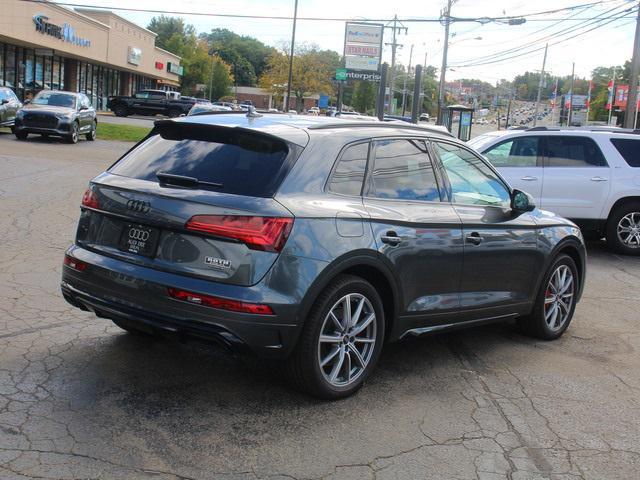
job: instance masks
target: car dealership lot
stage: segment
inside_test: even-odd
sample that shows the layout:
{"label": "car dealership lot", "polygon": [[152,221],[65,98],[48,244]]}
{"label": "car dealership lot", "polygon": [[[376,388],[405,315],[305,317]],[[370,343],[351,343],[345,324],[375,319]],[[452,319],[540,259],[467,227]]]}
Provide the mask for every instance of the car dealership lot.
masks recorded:
{"label": "car dealership lot", "polygon": [[410,340],[388,346],[375,373],[360,393],[344,401],[322,403],[292,391],[279,376],[275,365],[248,359],[233,359],[208,346],[135,338],[102,319],[69,307],[58,293],[63,252],[73,238],[81,196],[89,179],[112,163],[130,144],[100,141],[66,145],[56,140],[19,142],[7,133],[0,133],[0,314],[0,478],[322,478],[516,478],[636,478],[640,467],[640,300],[637,286],[640,279],[640,258],[616,256],[600,244],[590,244],[587,287],[567,334],[556,342],[541,342],[519,335],[512,325],[500,325]]}

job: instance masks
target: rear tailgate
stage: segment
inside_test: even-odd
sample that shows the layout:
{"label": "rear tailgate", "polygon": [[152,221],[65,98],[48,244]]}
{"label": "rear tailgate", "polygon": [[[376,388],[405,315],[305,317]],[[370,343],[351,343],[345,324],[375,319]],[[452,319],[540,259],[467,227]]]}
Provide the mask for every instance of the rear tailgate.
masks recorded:
{"label": "rear tailgate", "polygon": [[[202,135],[182,132],[178,138],[173,134],[154,135],[126,155],[108,171],[95,178],[84,199],[76,241],[80,246],[133,263],[164,271],[183,274],[235,285],[249,286],[259,282],[276,260],[293,224],[292,214],[271,197],[291,163],[291,155],[298,155],[299,149],[291,149],[280,140],[276,147],[261,144],[269,139],[263,136],[247,148],[247,133],[240,139],[241,147],[232,137],[206,136],[218,141],[204,140]],[[162,183],[154,176],[158,171],[180,175],[189,174],[210,182],[219,181],[223,185],[211,187],[199,185],[191,188]],[[266,154],[258,151],[264,147]]]}

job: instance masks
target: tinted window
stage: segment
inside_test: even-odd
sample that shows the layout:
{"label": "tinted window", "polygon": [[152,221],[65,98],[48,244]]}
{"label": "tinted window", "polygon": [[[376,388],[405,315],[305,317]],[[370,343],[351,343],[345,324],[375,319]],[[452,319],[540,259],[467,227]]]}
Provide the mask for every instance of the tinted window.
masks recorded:
{"label": "tinted window", "polygon": [[454,202],[465,204],[510,206],[510,194],[506,186],[494,172],[478,157],[467,150],[451,144],[435,142],[434,143],[450,182]]}
{"label": "tinted window", "polygon": [[537,158],[539,154],[539,147],[540,141],[539,137],[529,136],[523,136],[506,141],[490,148],[483,153],[495,167],[537,167]]}
{"label": "tinted window", "polygon": [[147,92],[139,92],[135,94],[134,97],[138,99],[145,99],[149,98],[149,93]]}
{"label": "tinted window", "polygon": [[611,141],[620,154],[622,156],[629,166],[633,167],[640,168],[640,140],[626,139],[611,139]]}
{"label": "tinted window", "polygon": [[167,97],[167,95],[166,94],[158,93],[151,93],[150,95],[149,93],[149,98],[157,100],[160,99],[166,99]]}
{"label": "tinted window", "polygon": [[190,125],[184,128],[173,127],[160,130],[160,134],[153,135],[116,163],[109,171],[114,174],[157,182],[156,174],[160,172],[197,178],[201,181],[221,183],[222,187],[206,187],[216,191],[241,195],[264,197],[272,196],[280,182],[284,163],[288,153],[287,145],[281,141],[258,135],[230,131],[231,129],[199,129]]}
{"label": "tinted window", "polygon": [[547,144],[548,167],[594,167],[607,166],[606,162],[598,146],[592,139],[585,137],[550,136],[546,137]]}
{"label": "tinted window", "polygon": [[401,140],[376,141],[374,165],[371,177],[371,190],[370,195],[380,198],[411,200],[440,201],[440,196],[431,162],[427,153],[425,141],[403,139]]}
{"label": "tinted window", "polygon": [[81,106],[88,108],[91,106],[89,98],[86,95],[82,94],[81,97]]}
{"label": "tinted window", "polygon": [[12,98],[11,96],[10,98],[9,92],[8,90],[2,89],[0,87],[0,101],[5,100],[11,100]]}
{"label": "tinted window", "polygon": [[346,148],[341,155],[331,180],[329,189],[333,192],[348,195],[360,195],[366,168],[369,143],[363,143],[361,144],[353,145]]}

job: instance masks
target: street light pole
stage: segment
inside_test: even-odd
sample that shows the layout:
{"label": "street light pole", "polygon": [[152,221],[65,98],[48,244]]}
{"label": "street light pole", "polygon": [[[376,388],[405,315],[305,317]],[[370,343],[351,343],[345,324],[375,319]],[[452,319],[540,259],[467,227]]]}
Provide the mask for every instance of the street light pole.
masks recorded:
{"label": "street light pole", "polygon": [[638,77],[640,74],[640,9],[639,9],[637,18],[635,35],[631,68],[631,75],[628,96],[627,107],[627,111],[625,115],[624,127],[629,128],[634,128],[635,120],[637,113],[637,103],[638,99],[637,95],[638,83]]}
{"label": "street light pole", "polygon": [[447,59],[449,39],[450,17],[453,0],[447,0],[447,7],[444,13],[445,25],[445,37],[444,42],[442,62],[438,95],[438,103],[437,124],[442,124],[442,118],[444,105],[445,83],[445,79],[447,64]]}
{"label": "street light pole", "polygon": [[290,97],[291,93],[291,88],[293,73],[293,62],[295,43],[296,26],[297,18],[298,0],[293,0],[295,1],[294,8],[294,12],[292,32],[291,49],[290,48],[289,68],[288,75],[287,92],[284,107],[285,112],[289,110]]}
{"label": "street light pole", "polygon": [[547,55],[548,44],[545,44],[545,50],[543,60],[542,68],[540,76],[536,101],[535,105],[534,112],[533,126],[535,127],[537,123],[538,110],[541,97],[541,93],[544,83],[545,68]]}
{"label": "street light pole", "polygon": [[405,74],[403,90],[402,105],[402,115],[405,116],[406,111],[407,89],[407,84],[408,76],[410,75],[411,69],[412,57],[414,45],[412,44],[410,49],[410,53],[409,62],[406,74]]}
{"label": "street light pole", "polygon": [[572,116],[573,105],[574,87],[575,65],[575,61],[573,64],[572,62],[572,71],[570,87],[570,95],[569,108],[567,120],[567,126],[571,128]]}

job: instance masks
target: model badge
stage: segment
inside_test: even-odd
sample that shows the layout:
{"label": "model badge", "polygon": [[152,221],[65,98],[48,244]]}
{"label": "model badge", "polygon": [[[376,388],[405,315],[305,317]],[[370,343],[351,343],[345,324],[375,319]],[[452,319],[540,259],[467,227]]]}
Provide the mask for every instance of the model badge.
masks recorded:
{"label": "model badge", "polygon": [[150,203],[146,201],[136,200],[130,199],[127,203],[127,208],[132,211],[145,214],[150,211]]}
{"label": "model badge", "polygon": [[229,260],[218,258],[207,256],[205,258],[205,264],[214,268],[223,269],[230,269],[231,267],[231,263]]}

